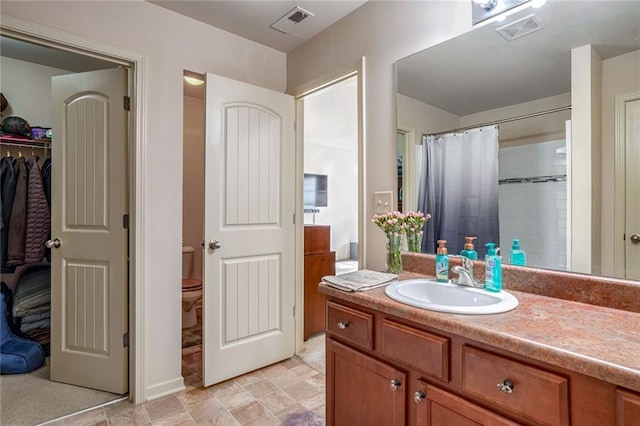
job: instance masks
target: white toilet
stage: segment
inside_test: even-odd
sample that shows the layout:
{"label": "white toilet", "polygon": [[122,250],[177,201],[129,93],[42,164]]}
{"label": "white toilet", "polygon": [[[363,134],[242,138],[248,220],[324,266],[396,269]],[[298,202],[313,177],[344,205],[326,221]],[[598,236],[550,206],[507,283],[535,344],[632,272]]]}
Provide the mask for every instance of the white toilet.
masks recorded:
{"label": "white toilet", "polygon": [[197,315],[195,307],[196,303],[202,298],[202,280],[197,278],[192,278],[192,274],[194,262],[194,247],[190,246],[183,246],[182,251],[182,329],[195,326],[197,323]]}

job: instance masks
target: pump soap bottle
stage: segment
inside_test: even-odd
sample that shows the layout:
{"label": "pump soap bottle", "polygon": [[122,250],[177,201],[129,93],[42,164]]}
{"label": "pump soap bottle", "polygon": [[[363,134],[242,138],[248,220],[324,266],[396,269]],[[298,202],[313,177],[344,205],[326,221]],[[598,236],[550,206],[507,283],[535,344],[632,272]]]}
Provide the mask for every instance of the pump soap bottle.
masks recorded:
{"label": "pump soap bottle", "polygon": [[448,252],[446,246],[447,240],[437,240],[438,245],[435,264],[436,274],[436,280],[439,282],[448,282],[449,278],[449,263]]}
{"label": "pump soap bottle", "polygon": [[465,237],[464,251],[463,249],[460,254],[463,256],[468,258],[472,260],[476,260],[478,259],[478,255],[474,248],[474,243],[472,242],[478,238],[476,237]]}
{"label": "pump soap bottle", "polygon": [[514,239],[512,247],[510,254],[510,265],[526,266],[526,256],[525,252],[520,249],[519,243],[519,239]]}
{"label": "pump soap bottle", "polygon": [[487,247],[487,254],[485,258],[485,284],[484,288],[489,291],[498,292],[502,291],[501,259],[501,257],[497,254],[494,243],[488,243],[484,245]]}

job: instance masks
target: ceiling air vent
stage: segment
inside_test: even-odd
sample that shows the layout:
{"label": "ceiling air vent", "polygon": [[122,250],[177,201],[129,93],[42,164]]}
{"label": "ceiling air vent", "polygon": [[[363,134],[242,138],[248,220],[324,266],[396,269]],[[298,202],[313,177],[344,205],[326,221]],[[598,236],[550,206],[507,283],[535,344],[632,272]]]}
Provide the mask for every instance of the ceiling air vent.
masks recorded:
{"label": "ceiling air vent", "polygon": [[545,28],[545,24],[536,16],[532,14],[517,21],[496,29],[499,34],[508,41],[511,41]]}
{"label": "ceiling air vent", "polygon": [[299,7],[295,7],[275,22],[270,25],[270,27],[282,33],[287,34],[291,32],[296,29],[301,22],[307,18],[315,15]]}

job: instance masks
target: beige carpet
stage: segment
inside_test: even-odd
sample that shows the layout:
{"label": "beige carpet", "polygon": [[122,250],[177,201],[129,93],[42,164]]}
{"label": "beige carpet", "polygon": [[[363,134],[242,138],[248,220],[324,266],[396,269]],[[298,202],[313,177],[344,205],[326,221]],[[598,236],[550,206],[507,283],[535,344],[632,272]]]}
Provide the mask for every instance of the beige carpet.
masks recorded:
{"label": "beige carpet", "polygon": [[297,357],[320,373],[326,374],[325,359],[325,333],[319,333],[312,336],[304,343],[303,350],[296,354]]}
{"label": "beige carpet", "polygon": [[16,426],[27,425],[31,426],[67,415],[88,408],[100,405],[121,398],[120,395],[49,381],[49,360],[48,357],[45,366],[29,374],[11,375],[0,375],[0,424]]}

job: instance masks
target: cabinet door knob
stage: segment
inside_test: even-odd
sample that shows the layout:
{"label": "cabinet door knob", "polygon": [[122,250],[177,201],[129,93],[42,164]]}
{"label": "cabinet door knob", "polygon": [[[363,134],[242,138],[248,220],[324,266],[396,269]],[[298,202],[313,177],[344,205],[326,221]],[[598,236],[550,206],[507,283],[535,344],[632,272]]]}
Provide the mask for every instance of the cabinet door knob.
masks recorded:
{"label": "cabinet door knob", "polygon": [[415,402],[415,403],[419,403],[426,398],[426,394],[424,391],[420,390],[415,392],[413,398]]}
{"label": "cabinet door knob", "polygon": [[399,387],[401,386],[401,381],[398,379],[392,379],[389,384],[392,391],[394,391]]}
{"label": "cabinet door knob", "polygon": [[345,321],[342,321],[337,324],[338,328],[343,330],[347,328],[350,324],[348,320],[343,320]]}
{"label": "cabinet door knob", "polygon": [[514,384],[510,380],[506,379],[501,383],[497,384],[497,388],[501,391],[509,394],[513,393],[514,389]]}

